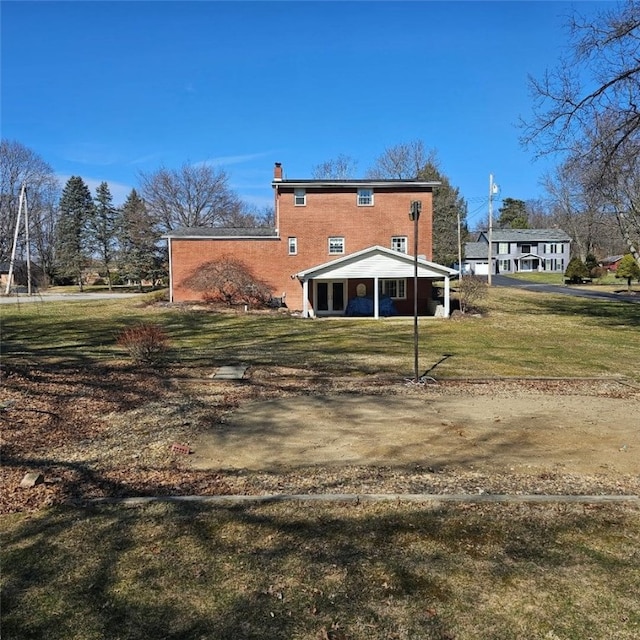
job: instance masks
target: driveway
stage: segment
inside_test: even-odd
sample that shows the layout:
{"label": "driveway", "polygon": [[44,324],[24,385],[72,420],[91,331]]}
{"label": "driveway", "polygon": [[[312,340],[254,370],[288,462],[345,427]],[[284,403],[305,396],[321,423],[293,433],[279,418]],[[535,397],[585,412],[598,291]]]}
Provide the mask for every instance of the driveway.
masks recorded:
{"label": "driveway", "polygon": [[541,293],[567,295],[597,299],[606,299],[618,301],[623,301],[635,303],[640,303],[640,294],[632,295],[620,294],[589,289],[576,286],[572,287],[566,286],[533,283],[506,276],[498,275],[492,276],[492,284],[496,286],[505,287],[513,287]]}
{"label": "driveway", "polygon": [[133,293],[117,293],[113,292],[87,293],[66,293],[62,294],[56,293],[49,294],[44,292],[34,294],[30,296],[25,293],[7,296],[0,296],[0,304],[11,304],[22,303],[45,302],[74,301],[86,301],[106,299],[114,299],[129,298],[141,294]]}

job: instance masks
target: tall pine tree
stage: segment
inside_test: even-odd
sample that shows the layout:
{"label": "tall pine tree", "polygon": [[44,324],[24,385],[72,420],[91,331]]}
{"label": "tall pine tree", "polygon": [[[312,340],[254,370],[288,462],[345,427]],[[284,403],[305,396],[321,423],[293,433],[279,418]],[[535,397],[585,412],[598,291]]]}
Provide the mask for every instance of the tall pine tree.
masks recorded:
{"label": "tall pine tree", "polygon": [[113,261],[114,248],[116,233],[116,219],[117,213],[116,209],[112,204],[112,196],[107,183],[103,181],[96,190],[95,205],[93,214],[89,220],[88,227],[93,247],[97,253],[106,273],[109,290],[112,290],[111,273],[110,267]]}
{"label": "tall pine tree", "polygon": [[72,176],[65,185],[59,205],[59,217],[56,230],[56,255],[57,271],[59,275],[73,278],[77,283],[81,292],[83,289],[83,272],[89,261],[90,253],[90,240],[87,227],[94,210],[94,203],[89,189],[80,176]]}
{"label": "tall pine tree", "polygon": [[156,274],[159,260],[157,242],[158,236],[153,217],[148,211],[144,201],[138,194],[134,188],[130,193],[120,211],[120,216],[118,226],[118,237],[120,250],[118,260],[121,276],[136,282],[141,289],[142,279],[153,278]]}
{"label": "tall pine tree", "polygon": [[430,160],[426,162],[416,178],[421,180],[442,182],[440,186],[436,187],[433,192],[433,206],[432,237],[433,245],[432,258],[434,262],[444,265],[451,265],[458,262],[459,253],[458,236],[458,223],[460,227],[460,243],[462,247],[469,236],[466,222],[467,212],[467,205],[458,188],[452,186],[447,176],[441,173],[436,163]]}

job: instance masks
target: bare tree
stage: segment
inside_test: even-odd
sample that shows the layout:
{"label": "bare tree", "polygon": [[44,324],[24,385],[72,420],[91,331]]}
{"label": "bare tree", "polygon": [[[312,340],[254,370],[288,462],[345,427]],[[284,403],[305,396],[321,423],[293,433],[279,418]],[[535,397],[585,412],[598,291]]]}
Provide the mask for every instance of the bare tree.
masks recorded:
{"label": "bare tree", "polygon": [[427,151],[423,141],[415,140],[410,142],[399,144],[389,148],[376,159],[372,168],[366,173],[370,179],[391,179],[432,181],[442,183],[433,191],[433,251],[432,260],[445,265],[452,264],[458,259],[458,219],[460,220],[462,243],[466,240],[468,233],[466,224],[467,206],[458,189],[451,184],[447,176],[441,172],[435,150]]}
{"label": "bare tree", "polygon": [[241,205],[240,199],[229,187],[227,174],[223,169],[218,170],[206,165],[195,165],[185,164],[179,170],[161,168],[154,172],[140,174],[141,192],[149,211],[157,221],[159,229],[164,232],[181,227],[205,227],[222,226],[232,217],[239,212]]}
{"label": "bare tree", "polygon": [[591,165],[593,171],[590,186],[609,201],[631,252],[640,265],[637,243],[640,238],[640,220],[636,208],[629,205],[638,201],[638,193],[630,194],[622,186],[633,182],[638,170],[637,160],[640,150],[640,0],[627,0],[599,13],[596,19],[585,19],[575,12],[569,20],[570,37],[567,53],[557,68],[540,79],[529,79],[534,101],[534,119],[523,123],[523,144],[535,146],[540,154],[563,152],[573,161]]}
{"label": "bare tree", "polygon": [[371,179],[394,179],[405,180],[416,179],[419,174],[428,163],[437,165],[437,153],[433,150],[427,151],[422,140],[415,140],[410,142],[398,144],[387,149],[375,160],[374,165],[367,171],[367,177]]}
{"label": "bare tree", "polygon": [[[3,139],[0,143],[0,261],[5,261],[10,258],[19,203],[19,196],[22,185],[26,183],[30,230],[30,239],[32,243],[34,260],[39,262],[45,274],[52,276],[54,271],[53,260],[54,233],[57,214],[56,204],[59,198],[59,185],[51,167],[36,153],[19,142]],[[19,239],[24,239],[21,233]]]}
{"label": "bare tree", "polygon": [[357,167],[357,161],[348,155],[340,154],[338,156],[315,166],[312,172],[313,179],[338,180],[354,179]]}

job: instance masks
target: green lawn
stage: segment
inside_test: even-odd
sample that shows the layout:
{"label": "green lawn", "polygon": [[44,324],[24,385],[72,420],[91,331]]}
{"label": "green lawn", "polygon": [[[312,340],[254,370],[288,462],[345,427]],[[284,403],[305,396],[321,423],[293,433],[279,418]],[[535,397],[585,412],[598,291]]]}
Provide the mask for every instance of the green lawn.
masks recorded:
{"label": "green lawn", "polygon": [[[637,640],[640,636],[640,512],[632,506],[510,505],[504,504],[435,506],[402,503],[314,504],[287,503],[221,508],[184,504],[153,504],[142,507],[102,506],[84,509],[64,507],[2,517],[2,632],[7,639],[258,639],[358,640],[363,639],[504,640]],[[202,309],[152,305],[144,295],[130,300],[2,305],[2,365],[64,363],[87,367],[128,357],[115,343],[121,329],[144,321],[164,326],[171,340],[167,373],[236,362],[311,370],[330,376],[411,375],[413,364],[413,319],[360,320],[356,319],[304,320],[275,313],[213,313]],[[515,376],[626,376],[640,383],[640,305],[589,300],[494,288],[485,303],[485,315],[457,320],[420,320],[421,368],[440,378]]]}
{"label": "green lawn", "polygon": [[27,518],[7,517],[0,524],[3,535],[3,636],[9,639],[87,640],[168,638],[184,640],[290,639],[403,639],[510,640],[553,639],[636,640],[640,635],[640,512],[621,507],[579,507],[519,505],[455,505],[437,508],[415,504],[305,505],[295,503],[221,508],[181,504],[158,504],[133,508],[103,506],[85,510],[59,508]]}
{"label": "green lawn", "polygon": [[[179,366],[212,366],[223,363],[241,362],[250,365],[274,365],[312,368],[333,375],[370,375],[374,373],[403,377],[413,372],[413,326],[411,318],[306,320],[277,313],[212,313],[202,309],[144,305],[145,295],[129,300],[23,304],[2,306],[2,357],[36,363],[43,361],[88,362],[127,357],[115,342],[121,329],[142,322],[156,323],[165,328],[171,340],[170,362]],[[640,382],[640,305],[631,303],[590,300],[493,287],[485,303],[486,315],[457,321],[428,318],[420,321],[420,368],[427,370],[447,356],[431,374],[437,377],[554,376],[593,376],[624,375]]]}

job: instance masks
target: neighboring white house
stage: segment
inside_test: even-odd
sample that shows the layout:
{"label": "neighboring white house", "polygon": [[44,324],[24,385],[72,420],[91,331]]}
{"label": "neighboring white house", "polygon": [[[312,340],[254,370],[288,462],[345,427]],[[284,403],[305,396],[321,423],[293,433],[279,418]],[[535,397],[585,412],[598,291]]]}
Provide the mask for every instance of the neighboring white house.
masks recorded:
{"label": "neighboring white house", "polygon": [[[571,238],[561,229],[497,229],[492,231],[491,273],[504,274],[523,272],[539,272],[564,273],[569,262]],[[488,232],[483,231],[478,234],[477,242],[465,243],[465,257],[463,265],[464,272],[487,276],[489,267]]]}

